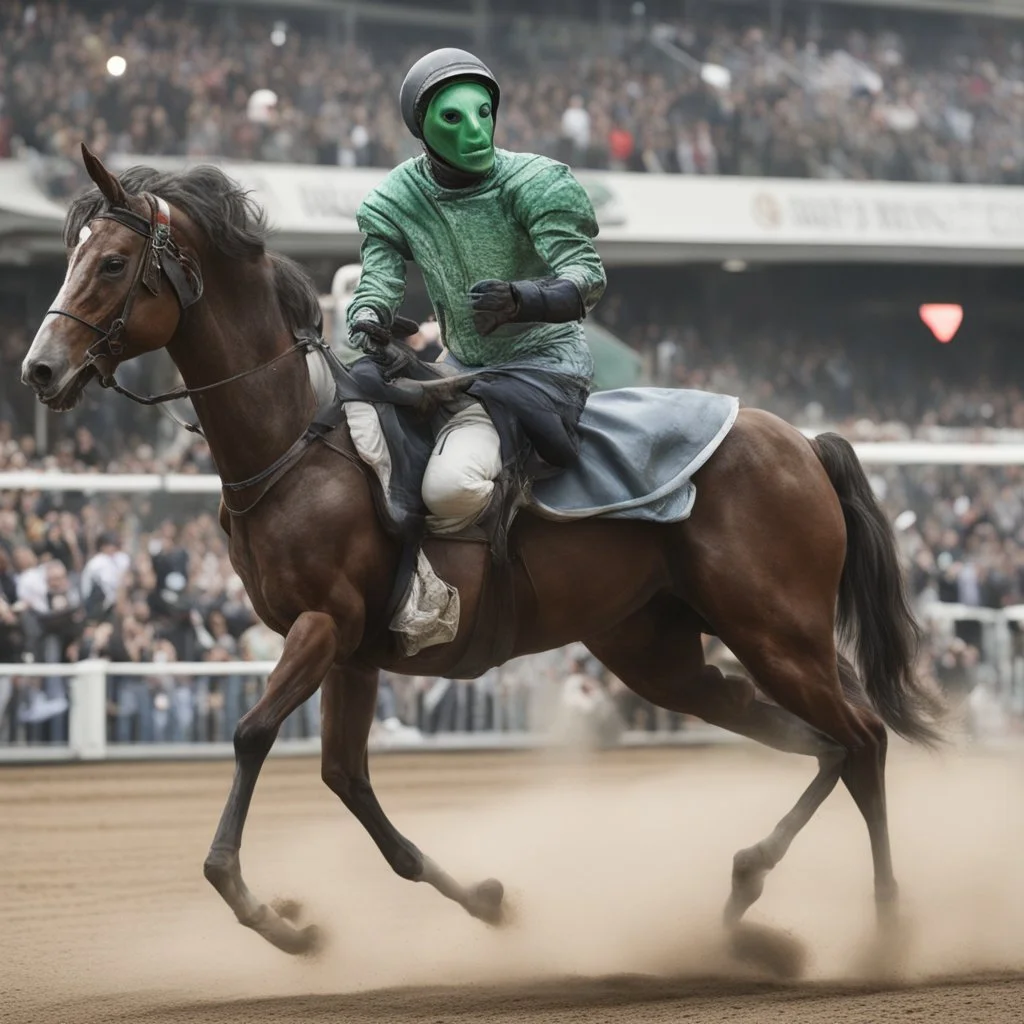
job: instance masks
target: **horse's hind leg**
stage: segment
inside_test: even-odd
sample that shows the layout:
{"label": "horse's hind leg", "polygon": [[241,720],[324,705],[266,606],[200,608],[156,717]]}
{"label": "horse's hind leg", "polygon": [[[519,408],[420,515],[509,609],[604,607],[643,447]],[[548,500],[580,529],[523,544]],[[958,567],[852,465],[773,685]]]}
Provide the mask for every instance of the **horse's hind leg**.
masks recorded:
{"label": "horse's hind leg", "polygon": [[846,761],[842,775],[843,781],[863,816],[867,825],[873,860],[876,907],[880,924],[887,926],[893,923],[898,899],[898,888],[893,871],[885,791],[885,766],[887,750],[887,735],[883,724],[873,712],[863,686],[850,662],[840,656],[838,666],[841,683],[846,700],[860,713],[876,720],[877,735],[875,744]]}
{"label": "horse's hind leg", "polygon": [[725,915],[727,924],[735,925],[749,906],[760,896],[767,872],[779,862],[795,838],[839,780],[845,752],[832,741],[787,710],[757,698],[753,684],[743,677],[724,676],[716,667],[705,665],[698,627],[687,623],[689,613],[682,602],[663,595],[599,638],[588,642],[588,646],[618,677],[647,700],[669,710],[695,715],[706,721],[779,750],[817,757],[819,772],[797,803],[765,840],[738,853],[734,859],[732,891]]}
{"label": "horse's hind leg", "polygon": [[758,634],[744,633],[722,638],[773,699],[839,745],[842,755],[838,771],[865,819],[871,844],[875,879],[875,896],[881,924],[891,921],[898,891],[893,874],[887,819],[884,780],[887,734],[883,721],[860,695],[862,690],[848,661],[837,658],[830,617],[821,616],[817,623],[810,607],[803,616],[793,615],[791,629],[776,621],[772,630]]}
{"label": "horse's hind leg", "polygon": [[375,712],[378,681],[378,671],[346,667],[332,669],[323,683],[321,698],[322,737],[322,779],[362,824],[396,874],[408,880],[426,882],[460,905],[473,916],[492,924],[502,923],[504,887],[493,878],[470,887],[461,885],[401,834],[387,818],[371,786],[368,764],[367,743]]}
{"label": "horse's hind leg", "polygon": [[[838,744],[830,744],[828,750],[819,756],[819,772],[793,809],[779,823],[768,837],[751,847],[739,851],[734,858],[732,893],[725,912],[726,924],[735,924],[761,893],[765,876],[783,857],[792,841],[842,777],[846,780],[847,753]],[[849,661],[841,656],[837,660],[842,689],[847,700],[863,709],[870,708],[866,695]],[[891,860],[887,862],[888,876],[892,878]],[[883,849],[888,849],[887,831]],[[782,714],[790,714],[779,709]]]}
{"label": "horse's hind leg", "polygon": [[234,738],[236,765],[232,788],[204,867],[205,875],[233,910],[240,923],[256,931],[273,944],[288,953],[308,953],[316,947],[317,933],[314,927],[297,930],[274,909],[260,902],[250,891],[242,878],[239,857],[243,828],[260,771],[284,719],[316,691],[335,656],[337,644],[334,621],[325,614],[306,612],[297,619],[288,634],[280,660],[268,680],[266,691],[257,704],[239,721]]}

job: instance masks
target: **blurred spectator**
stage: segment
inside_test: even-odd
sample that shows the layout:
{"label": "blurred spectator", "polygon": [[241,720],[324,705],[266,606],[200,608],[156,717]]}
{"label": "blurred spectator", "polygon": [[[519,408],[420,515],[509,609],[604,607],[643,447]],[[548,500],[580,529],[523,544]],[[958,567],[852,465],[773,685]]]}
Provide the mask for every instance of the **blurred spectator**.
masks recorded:
{"label": "blurred spectator", "polygon": [[[491,44],[480,51],[506,85],[498,127],[500,144],[566,158],[576,166],[653,172],[1011,183],[1024,181],[1021,102],[1024,97],[1024,41],[1014,21],[912,15],[836,7],[823,16],[797,3],[769,29],[767,13],[713,5],[699,9],[696,21],[629,19],[629,5],[610,5],[606,19],[573,19],[535,2],[492,11]],[[297,12],[283,45],[274,45],[262,12],[235,7],[228,18],[215,5],[187,8],[109,3],[72,4],[8,4],[0,14],[5,60],[0,72],[0,155],[32,155],[38,179],[54,193],[66,194],[83,183],[74,147],[85,136],[102,157],[114,152],[143,156],[177,155],[388,167],[417,151],[400,120],[393,98],[407,68],[430,44],[403,51],[394,32],[361,23],[359,46],[332,39],[327,12]],[[111,77],[105,64],[115,53],[127,61],[123,76]],[[680,62],[665,55],[667,43],[688,57]],[[679,9],[651,2],[651,14]]]}
{"label": "blurred spectator", "polygon": [[130,556],[120,548],[119,538],[112,533],[105,533],[99,539],[97,553],[86,563],[81,580],[81,588],[90,616],[95,619],[101,618],[113,608],[123,581],[131,563]]}

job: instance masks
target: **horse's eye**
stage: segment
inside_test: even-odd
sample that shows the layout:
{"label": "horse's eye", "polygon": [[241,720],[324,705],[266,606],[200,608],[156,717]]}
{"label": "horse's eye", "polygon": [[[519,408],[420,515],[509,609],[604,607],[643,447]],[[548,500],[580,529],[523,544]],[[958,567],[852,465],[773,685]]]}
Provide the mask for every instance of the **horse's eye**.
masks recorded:
{"label": "horse's eye", "polygon": [[114,277],[124,271],[128,261],[122,256],[110,256],[103,259],[101,266],[101,272]]}

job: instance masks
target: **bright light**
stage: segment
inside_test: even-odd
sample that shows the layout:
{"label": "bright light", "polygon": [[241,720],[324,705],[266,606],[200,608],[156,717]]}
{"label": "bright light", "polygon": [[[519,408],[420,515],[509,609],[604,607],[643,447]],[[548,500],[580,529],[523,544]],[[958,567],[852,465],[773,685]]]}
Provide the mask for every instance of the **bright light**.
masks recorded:
{"label": "bright light", "polygon": [[909,529],[915,525],[917,521],[916,513],[912,510],[907,509],[900,513],[894,521],[894,525],[897,530],[903,532]]}
{"label": "bright light", "polygon": [[740,273],[746,271],[747,267],[747,262],[741,259],[732,258],[725,260],[722,264],[722,269],[727,272],[734,273]]}
{"label": "bright light", "polygon": [[958,304],[922,304],[919,308],[919,316],[940,343],[948,343],[953,339],[962,323],[964,314],[963,308]]}
{"label": "bright light", "polygon": [[703,82],[713,88],[720,90],[724,90],[729,88],[731,84],[731,74],[729,70],[723,66],[716,64],[706,63],[701,66],[700,76]]}
{"label": "bright light", "polygon": [[274,25],[270,35],[270,40],[273,45],[277,47],[283,47],[287,40],[287,28],[286,23],[282,21],[277,21]]}
{"label": "bright light", "polygon": [[125,73],[127,65],[125,58],[119,55],[113,55],[108,60],[106,64],[106,68],[109,75],[113,77],[120,77]]}

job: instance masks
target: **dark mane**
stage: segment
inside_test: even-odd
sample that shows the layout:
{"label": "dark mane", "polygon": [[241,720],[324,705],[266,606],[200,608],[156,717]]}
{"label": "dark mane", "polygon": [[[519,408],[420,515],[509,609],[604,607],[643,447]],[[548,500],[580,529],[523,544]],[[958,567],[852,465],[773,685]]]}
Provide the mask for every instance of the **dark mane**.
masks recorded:
{"label": "dark mane", "polygon": [[[266,255],[271,259],[273,278],[281,309],[289,328],[321,327],[322,319],[317,290],[305,270],[288,258],[266,250],[268,229],[265,213],[251,196],[217,167],[204,165],[181,172],[161,172],[145,166],[132,167],[120,175],[120,182],[129,195],[151,192],[184,211],[204,233],[209,243],[218,253],[231,260],[254,262]],[[77,242],[81,228],[110,205],[96,187],[73,200],[66,216],[63,235],[65,247],[73,247]]]}

